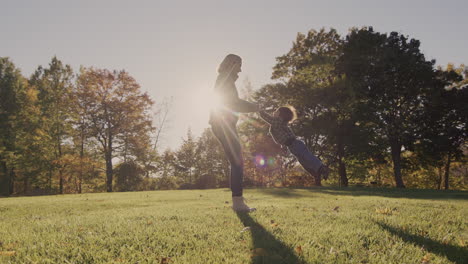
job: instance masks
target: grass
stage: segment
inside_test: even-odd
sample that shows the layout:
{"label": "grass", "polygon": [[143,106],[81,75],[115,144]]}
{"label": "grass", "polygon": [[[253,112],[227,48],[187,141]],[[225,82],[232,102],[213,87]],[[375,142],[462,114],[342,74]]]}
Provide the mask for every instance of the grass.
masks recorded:
{"label": "grass", "polygon": [[249,205],[257,207],[259,211],[249,214],[236,214],[229,208],[230,192],[226,189],[87,194],[33,197],[0,198],[0,263],[427,263],[468,263],[468,235],[467,230],[468,208],[468,192],[358,188],[345,189],[331,188],[313,188],[309,189],[253,189],[245,190]]}

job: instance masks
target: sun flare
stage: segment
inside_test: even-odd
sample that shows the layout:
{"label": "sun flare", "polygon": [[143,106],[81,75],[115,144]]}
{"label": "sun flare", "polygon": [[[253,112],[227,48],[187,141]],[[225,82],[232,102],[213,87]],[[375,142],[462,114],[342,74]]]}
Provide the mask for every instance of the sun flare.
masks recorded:
{"label": "sun flare", "polygon": [[219,106],[220,102],[220,98],[214,94],[213,88],[207,86],[195,90],[189,96],[190,107],[190,111],[196,121],[205,122],[208,118],[210,111],[215,108]]}

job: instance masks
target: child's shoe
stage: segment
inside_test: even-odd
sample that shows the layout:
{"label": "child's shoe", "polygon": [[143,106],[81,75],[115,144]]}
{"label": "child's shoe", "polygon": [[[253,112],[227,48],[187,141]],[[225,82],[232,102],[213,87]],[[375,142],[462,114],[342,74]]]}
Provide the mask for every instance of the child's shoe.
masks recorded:
{"label": "child's shoe", "polygon": [[319,168],[318,174],[320,175],[321,179],[327,180],[330,172],[330,170],[327,166],[323,165]]}
{"label": "child's shoe", "polygon": [[252,212],[256,210],[256,208],[251,208],[247,205],[246,205],[244,201],[244,197],[240,196],[233,196],[232,198],[233,206],[232,204],[232,209],[237,212]]}
{"label": "child's shoe", "polygon": [[314,171],[312,168],[308,168],[304,167],[305,170],[313,177],[314,181],[314,185],[317,186],[321,186],[321,182],[320,175],[319,173]]}

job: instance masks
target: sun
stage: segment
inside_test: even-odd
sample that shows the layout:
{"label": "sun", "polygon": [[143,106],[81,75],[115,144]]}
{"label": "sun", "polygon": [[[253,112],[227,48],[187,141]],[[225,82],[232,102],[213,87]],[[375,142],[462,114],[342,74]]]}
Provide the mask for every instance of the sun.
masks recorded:
{"label": "sun", "polygon": [[190,93],[188,94],[189,98],[187,98],[189,103],[188,107],[189,107],[190,114],[195,121],[204,122],[208,120],[209,116],[211,110],[215,108],[219,105],[219,98],[215,94],[212,87],[203,85],[198,88],[199,89],[195,89]]}

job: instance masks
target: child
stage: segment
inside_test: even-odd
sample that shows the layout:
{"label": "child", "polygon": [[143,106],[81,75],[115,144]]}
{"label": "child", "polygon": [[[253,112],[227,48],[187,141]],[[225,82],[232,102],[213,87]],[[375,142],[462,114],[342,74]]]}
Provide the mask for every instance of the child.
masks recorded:
{"label": "child", "polygon": [[296,113],[292,108],[283,106],[277,109],[272,116],[263,111],[259,112],[261,118],[266,122],[270,124],[270,128],[269,131],[273,139],[276,143],[287,147],[292,154],[297,158],[302,167],[312,175],[324,179],[328,179],[329,169],[314,155],[309,151],[303,141],[298,140],[288,124],[292,122],[295,118]]}

